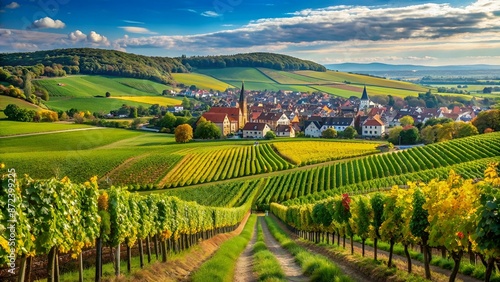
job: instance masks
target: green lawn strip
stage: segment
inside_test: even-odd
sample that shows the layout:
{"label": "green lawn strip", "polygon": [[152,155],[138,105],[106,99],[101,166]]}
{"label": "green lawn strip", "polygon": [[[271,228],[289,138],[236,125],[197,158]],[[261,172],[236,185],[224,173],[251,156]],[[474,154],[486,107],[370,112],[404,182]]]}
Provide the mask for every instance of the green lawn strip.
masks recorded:
{"label": "green lawn strip", "polygon": [[83,128],[88,128],[92,126],[82,124],[64,123],[43,123],[27,122],[23,122],[3,120],[4,121],[0,121],[0,127],[2,128],[0,132],[0,136],[6,136],[24,134],[31,133],[48,132],[53,131],[74,129]]}
{"label": "green lawn strip", "polygon": [[275,256],[268,249],[264,241],[264,235],[262,229],[261,223],[259,220],[257,228],[257,240],[252,250],[253,254],[253,260],[254,264],[253,268],[256,273],[258,277],[258,281],[286,281],[286,276],[279,263]]}
{"label": "green lawn strip", "polygon": [[291,239],[288,236],[277,224],[274,220],[267,216],[265,219],[271,233],[278,241],[282,247],[289,251],[302,268],[305,275],[310,276],[311,281],[352,281],[349,277],[343,274],[339,268],[324,256],[312,253],[301,247]]}
{"label": "green lawn strip", "polygon": [[[465,254],[462,261],[460,264],[459,273],[473,277],[479,279],[484,280],[485,273],[486,269],[481,263],[475,265],[466,260],[466,256]],[[453,260],[448,258],[443,258],[434,254],[430,264],[445,269],[452,270],[454,266]],[[401,256],[405,256],[404,249],[403,245],[396,243],[393,249],[393,253]],[[417,251],[409,250],[411,258],[419,261],[423,263],[423,254]],[[390,247],[389,243],[379,241],[377,245],[379,250],[383,250],[388,252]],[[492,273],[491,281],[495,281],[500,282],[500,274],[496,273]],[[373,242],[370,238],[365,241],[366,245],[373,247]],[[354,241],[361,243],[361,239],[357,236],[354,236]]]}
{"label": "green lawn strip", "polygon": [[251,215],[248,220],[241,234],[228,240],[221,245],[218,250],[211,259],[202,264],[200,268],[196,271],[192,277],[192,281],[232,281],[233,279],[237,259],[243,251],[250,240],[252,235],[252,231],[256,223],[257,215]]}

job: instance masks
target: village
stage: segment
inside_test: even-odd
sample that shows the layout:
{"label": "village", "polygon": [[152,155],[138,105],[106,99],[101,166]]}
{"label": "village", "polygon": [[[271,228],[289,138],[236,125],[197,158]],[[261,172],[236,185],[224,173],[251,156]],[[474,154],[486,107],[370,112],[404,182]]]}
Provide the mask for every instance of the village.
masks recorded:
{"label": "village", "polygon": [[[228,91],[221,93],[214,93],[204,90],[193,91],[187,90],[180,94],[188,97],[195,98],[210,105],[209,110],[202,113],[203,118],[215,124],[220,130],[222,137],[264,138],[267,132],[272,131],[278,137],[322,137],[322,133],[331,127],[340,135],[348,126],[356,129],[358,137],[371,139],[386,137],[390,128],[401,125],[400,121],[401,117],[410,116],[414,121],[414,125],[423,124],[430,119],[446,118],[455,121],[469,122],[484,108],[470,105],[466,106],[440,107],[429,108],[424,105],[394,105],[378,103],[370,98],[368,91],[364,88],[360,98],[355,97],[345,98],[334,96],[324,93],[304,93],[288,91],[245,91],[243,83],[240,91]],[[184,109],[180,106],[170,107],[170,111],[180,112]]]}

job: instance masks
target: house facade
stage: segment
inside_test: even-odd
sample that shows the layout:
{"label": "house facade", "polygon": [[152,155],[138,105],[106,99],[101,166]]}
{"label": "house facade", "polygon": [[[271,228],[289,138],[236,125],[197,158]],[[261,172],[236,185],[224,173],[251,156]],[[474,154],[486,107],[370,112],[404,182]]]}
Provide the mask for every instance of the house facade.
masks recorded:
{"label": "house facade", "polygon": [[379,116],[375,116],[365,120],[362,125],[362,136],[365,137],[381,137],[384,133],[385,135],[385,126],[383,122],[381,121]]}
{"label": "house facade", "polygon": [[243,138],[249,138],[260,139],[264,138],[265,134],[270,131],[271,131],[271,129],[269,125],[265,123],[247,123],[243,128]]}
{"label": "house facade", "polygon": [[332,128],[339,132],[343,131],[349,126],[355,127],[354,126],[354,118],[352,117],[332,117],[330,118],[325,118],[323,122],[321,127],[320,130],[322,132],[329,128]]}
{"label": "house facade", "polygon": [[319,129],[321,128],[320,124],[316,121],[312,121],[306,126],[304,132],[305,136],[310,137],[321,137],[321,132],[323,132]]}
{"label": "house facade", "polygon": [[207,112],[202,115],[203,119],[204,118],[208,121],[213,122],[219,129],[222,135],[222,136],[226,136],[231,133],[231,123],[226,113],[213,113]]}
{"label": "house facade", "polygon": [[281,137],[295,137],[295,130],[293,126],[291,125],[278,125],[275,132],[276,136]]}

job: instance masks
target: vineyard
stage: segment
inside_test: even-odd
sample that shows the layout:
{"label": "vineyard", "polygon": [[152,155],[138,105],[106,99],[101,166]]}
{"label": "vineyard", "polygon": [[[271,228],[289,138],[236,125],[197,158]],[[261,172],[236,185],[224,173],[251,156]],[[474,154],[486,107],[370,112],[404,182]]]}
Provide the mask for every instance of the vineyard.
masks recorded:
{"label": "vineyard", "polygon": [[[329,190],[338,191],[340,187],[344,187],[369,181],[368,187],[386,187],[396,184],[405,184],[407,180],[415,181],[427,174],[432,177],[442,168],[466,162],[500,156],[500,133],[491,134],[459,139],[448,142],[435,144],[387,154],[371,156],[314,168],[273,177],[269,179],[268,183],[257,199],[257,206],[264,209],[272,202],[280,202],[306,195]],[[473,170],[464,169],[464,173],[472,173]],[[441,170],[440,177],[447,171]],[[484,168],[485,163],[481,162],[480,167]],[[428,170],[428,172],[419,173],[417,172]],[[406,174],[412,174],[407,177],[403,177]],[[360,185],[355,187],[364,187]]]}
{"label": "vineyard", "polygon": [[163,192],[165,195],[177,197],[185,201],[194,201],[201,205],[207,206],[226,207],[237,207],[246,203],[250,196],[257,192],[255,190],[259,190],[265,181],[261,180],[255,180],[253,181],[237,181],[221,184],[216,184],[208,186],[196,187],[190,187],[174,189],[168,189]]}
{"label": "vineyard", "polygon": [[292,142],[280,142],[272,143],[281,156],[298,166],[348,158],[372,154],[379,152],[376,148],[379,144],[375,143],[333,142],[311,141],[306,142],[302,141],[296,141]]}
{"label": "vineyard", "polygon": [[498,195],[500,184],[496,163],[488,167],[484,172],[484,180],[474,184],[472,179],[466,180],[450,170],[448,178],[440,181],[435,179],[426,184],[409,183],[409,189],[401,189],[396,186],[387,194],[379,193],[354,197],[345,194],[327,198],[313,204],[286,206],[276,203],[271,203],[271,211],[284,222],[294,229],[297,234],[317,242],[326,234],[327,239],[332,234],[333,241],[337,233],[337,244],[340,245],[340,236],[342,236],[344,249],[346,236],[350,236],[351,248],[351,255],[354,251],[353,244],[354,236],[360,237],[363,247],[363,257],[365,241],[370,238],[374,240],[376,254],[377,239],[390,243],[389,268],[392,264],[391,260],[394,244],[399,243],[404,246],[408,265],[408,271],[411,272],[411,260],[408,249],[411,244],[420,243],[423,247],[426,279],[431,279],[431,273],[429,269],[430,259],[427,249],[431,247],[446,249],[455,263],[450,278],[453,282],[460,268],[462,257],[466,252],[478,254],[486,265],[485,280],[489,281],[495,266],[495,261],[500,253],[498,210],[500,206]]}
{"label": "vineyard", "polygon": [[105,178],[113,179],[112,180],[114,184],[129,185],[129,186],[135,184],[141,189],[146,185],[158,184],[164,177],[167,173],[183,156],[171,152],[157,151],[156,152],[143,154],[131,159],[128,162],[124,163],[105,176]]}
{"label": "vineyard", "polygon": [[293,166],[281,158],[268,143],[254,146],[240,146],[227,149],[211,150],[200,153],[191,153],[186,155],[175,168],[170,171],[165,178],[165,182],[159,183],[167,188],[178,187],[221,180],[287,169]]}
{"label": "vineyard", "polygon": [[[147,253],[150,254],[150,240],[154,240],[156,246],[161,246],[160,252],[164,262],[167,260],[167,248],[178,252],[189,247],[202,239],[211,237],[217,233],[231,230],[240,222],[248,210],[257,190],[253,190],[246,197],[247,201],[237,208],[227,208],[203,206],[193,202],[188,202],[163,194],[151,194],[143,197],[115,187],[105,191],[99,191],[96,177],[82,184],[74,184],[67,178],[62,179],[34,180],[27,177],[11,181],[17,176],[13,172],[2,179],[2,187],[8,188],[1,191],[1,199],[13,198],[12,208],[1,210],[2,219],[16,219],[15,255],[21,257],[22,265],[19,271],[21,277],[25,277],[26,263],[26,258],[34,256],[48,255],[49,280],[58,274],[57,254],[71,253],[74,258],[81,256],[83,249],[97,245],[96,269],[101,268],[100,254],[103,244],[113,247],[116,251],[116,260],[120,262],[120,245],[125,244],[130,262],[130,249],[138,243],[142,262],[144,242],[146,242]],[[0,254],[1,264],[9,263],[10,246],[6,238],[10,238],[10,229],[1,228]]]}

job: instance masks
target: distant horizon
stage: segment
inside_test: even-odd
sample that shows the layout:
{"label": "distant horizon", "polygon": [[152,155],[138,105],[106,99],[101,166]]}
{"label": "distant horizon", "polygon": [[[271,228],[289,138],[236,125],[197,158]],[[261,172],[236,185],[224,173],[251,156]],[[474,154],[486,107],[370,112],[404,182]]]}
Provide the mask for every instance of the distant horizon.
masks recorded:
{"label": "distant horizon", "polygon": [[390,64],[411,64],[433,66],[447,65],[500,64],[500,0],[339,0],[334,2],[321,0],[315,1],[242,0],[194,1],[181,0],[173,2],[143,0],[139,3],[135,2],[111,0],[105,1],[89,0],[84,3],[76,1],[54,0],[49,4],[42,1],[18,0],[0,3],[1,20],[0,27],[0,52],[33,51],[66,48],[91,47],[118,50],[141,55],[175,57],[181,56],[230,54],[252,52],[276,52],[324,64],[380,62]]}

